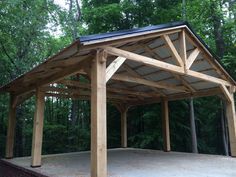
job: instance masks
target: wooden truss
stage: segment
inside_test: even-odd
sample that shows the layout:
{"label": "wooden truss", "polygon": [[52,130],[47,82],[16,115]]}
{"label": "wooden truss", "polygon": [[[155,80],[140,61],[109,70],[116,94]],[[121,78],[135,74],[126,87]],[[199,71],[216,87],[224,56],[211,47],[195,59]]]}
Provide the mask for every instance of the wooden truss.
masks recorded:
{"label": "wooden truss", "polygon": [[[4,88],[11,93],[11,97],[6,154],[7,159],[13,157],[13,150],[15,119],[15,107],[34,94],[36,95],[36,108],[34,124],[32,152],[32,166],[36,167],[41,165],[41,156],[44,98],[45,96],[76,99],[91,100],[91,177],[105,177],[107,174],[106,163],[107,165],[106,148],[106,101],[113,103],[121,113],[122,147],[127,147],[127,139],[126,120],[128,108],[132,106],[162,102],[163,107],[164,147],[165,151],[170,151],[169,119],[168,116],[168,101],[183,99],[193,97],[202,97],[216,95],[223,95],[227,103],[227,114],[229,130],[231,152],[232,156],[236,156],[236,122],[234,102],[235,83],[225,71],[193,35],[190,30],[185,27],[181,27],[155,33],[148,33],[136,37],[131,35],[125,38],[120,38],[113,40],[101,40],[94,43],[86,43],[80,46],[78,50],[71,55],[58,59],[58,56],[50,59],[41,65],[20,78],[10,85]],[[206,61],[211,65],[211,69],[196,70],[192,69],[193,66]],[[209,83],[214,87],[203,89],[197,89],[194,85],[203,83]],[[163,49],[169,52],[170,56],[164,57],[156,51]],[[84,77],[83,81],[73,80],[72,76],[77,74]],[[139,72],[142,68],[147,68],[154,71],[144,74]],[[168,73],[170,77],[157,80],[163,73]],[[162,41],[161,45],[152,48],[156,40]],[[206,74],[213,70],[218,76]],[[187,77],[197,81],[188,83]],[[173,34],[178,34],[178,39],[172,39]],[[147,90],[137,89],[144,86]],[[191,44],[192,48],[187,48]],[[175,79],[175,83],[170,81]],[[80,44],[76,43],[71,46]],[[19,83],[24,84],[20,86]]]}

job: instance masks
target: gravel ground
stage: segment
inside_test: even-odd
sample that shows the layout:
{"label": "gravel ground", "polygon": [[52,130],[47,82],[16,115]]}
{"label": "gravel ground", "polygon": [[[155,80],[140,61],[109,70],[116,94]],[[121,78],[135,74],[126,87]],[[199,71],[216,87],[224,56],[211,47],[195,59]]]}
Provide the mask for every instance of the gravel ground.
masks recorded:
{"label": "gravel ground", "polygon": [[[125,149],[114,149],[108,150],[108,176],[111,177],[186,177],[236,177],[236,158],[234,158],[216,155],[194,154],[190,153],[170,152],[165,152],[154,150],[148,150],[127,148]],[[77,153],[72,153],[43,156],[42,160],[43,164],[41,168],[30,168],[31,157],[15,158],[7,161],[52,177],[90,177],[90,152],[75,152]]]}

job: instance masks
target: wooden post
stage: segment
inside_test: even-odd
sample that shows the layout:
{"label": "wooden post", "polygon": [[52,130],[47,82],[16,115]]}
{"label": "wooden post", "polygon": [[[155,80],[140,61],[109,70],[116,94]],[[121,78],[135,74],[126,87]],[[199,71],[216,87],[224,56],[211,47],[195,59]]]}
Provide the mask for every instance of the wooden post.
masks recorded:
{"label": "wooden post", "polygon": [[121,147],[126,148],[127,148],[127,116],[128,108],[123,109],[120,113],[121,113]]}
{"label": "wooden post", "polygon": [[31,167],[40,167],[41,165],[41,156],[42,148],[43,130],[44,112],[44,107],[45,103],[44,96],[45,98],[45,93],[39,89],[37,89],[36,92],[36,108],[34,118],[33,134],[32,143],[32,162]]}
{"label": "wooden post", "polygon": [[92,61],[91,76],[91,177],[106,177],[107,175],[107,138],[106,115],[106,57],[104,56],[104,52],[98,50],[96,54],[96,58]]}
{"label": "wooden post", "polygon": [[230,101],[226,101],[226,113],[228,125],[229,133],[230,146],[231,156],[236,157],[236,118],[235,111],[234,96],[232,92],[230,92],[231,99]]}
{"label": "wooden post", "polygon": [[14,141],[15,133],[16,116],[16,107],[14,103],[16,98],[11,93],[10,98],[9,110],[8,127],[7,132],[6,149],[6,153],[5,157],[8,159],[13,158]]}
{"label": "wooden post", "polygon": [[171,151],[170,143],[170,139],[169,124],[169,119],[168,104],[168,100],[164,98],[162,101],[162,122],[163,136],[164,146],[163,148],[165,152],[167,152]]}

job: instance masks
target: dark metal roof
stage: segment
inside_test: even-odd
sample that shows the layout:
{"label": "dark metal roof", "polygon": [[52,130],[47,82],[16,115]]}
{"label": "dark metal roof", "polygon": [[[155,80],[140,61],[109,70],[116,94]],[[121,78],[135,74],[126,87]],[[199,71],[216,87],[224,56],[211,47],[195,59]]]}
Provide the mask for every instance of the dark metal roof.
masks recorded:
{"label": "dark metal roof", "polygon": [[116,37],[121,36],[138,33],[146,32],[151,31],[164,29],[168,28],[181,26],[183,25],[187,25],[187,23],[185,22],[180,21],[178,22],[172,22],[170,23],[157,25],[153,26],[149,26],[141,28],[137,28],[125,30],[116,31],[107,33],[98,34],[83,36],[82,35],[79,39],[81,43],[86,42],[98,40],[103,39]]}
{"label": "dark metal roof", "polygon": [[[221,62],[218,56],[216,56],[200,37],[194,32],[188,22],[178,21],[180,22],[174,22],[152,26],[148,26],[146,27],[133,29],[116,31],[107,33],[84,36],[83,36],[79,38],[70,46],[66,48],[57,54],[48,59],[61,58],[59,57],[65,58],[65,56],[67,56],[71,54],[71,52],[67,52],[71,47],[75,53],[78,49],[78,45],[82,44],[82,45],[86,43],[86,42],[90,42],[92,43],[97,41],[98,45],[99,44],[99,40],[108,39],[112,42],[113,38],[115,40],[119,37],[125,37],[132,34],[132,36],[139,36],[144,33],[147,32],[153,32],[161,30],[168,30],[172,28],[176,28],[184,26],[186,26],[190,32],[194,35],[205,48],[212,56],[212,60],[216,60],[222,67],[223,69],[229,73],[229,76],[231,80],[235,83],[235,78],[232,74],[230,75],[231,72],[225,68],[223,64]],[[8,84],[0,88],[0,92],[4,88],[10,85],[11,83]],[[19,80],[24,77],[22,76],[21,76],[17,79]]]}
{"label": "dark metal roof", "polygon": [[176,21],[178,22],[174,22],[163,24],[153,26],[149,26],[140,28],[129,29],[127,30],[123,30],[111,32],[99,34],[89,35],[85,36],[81,36],[78,40],[80,41],[80,43],[96,41],[97,40],[112,38],[116,37],[123,36],[131,34],[136,34],[144,32],[152,31],[170,28],[186,25],[197,38],[210,53],[214,58],[229,74],[232,78],[234,80],[236,80],[236,78],[232,73],[231,71],[227,69],[221,61],[221,60],[198,35],[197,35],[189,24],[188,22],[184,21]]}

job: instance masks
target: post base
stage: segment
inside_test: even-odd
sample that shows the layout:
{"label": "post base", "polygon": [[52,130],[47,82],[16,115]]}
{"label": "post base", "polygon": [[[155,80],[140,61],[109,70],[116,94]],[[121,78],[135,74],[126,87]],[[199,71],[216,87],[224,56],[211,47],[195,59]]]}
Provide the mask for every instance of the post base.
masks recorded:
{"label": "post base", "polygon": [[31,168],[38,168],[42,166],[40,165],[35,165],[37,166],[31,165]]}
{"label": "post base", "polygon": [[13,159],[13,157],[5,157],[5,159]]}

